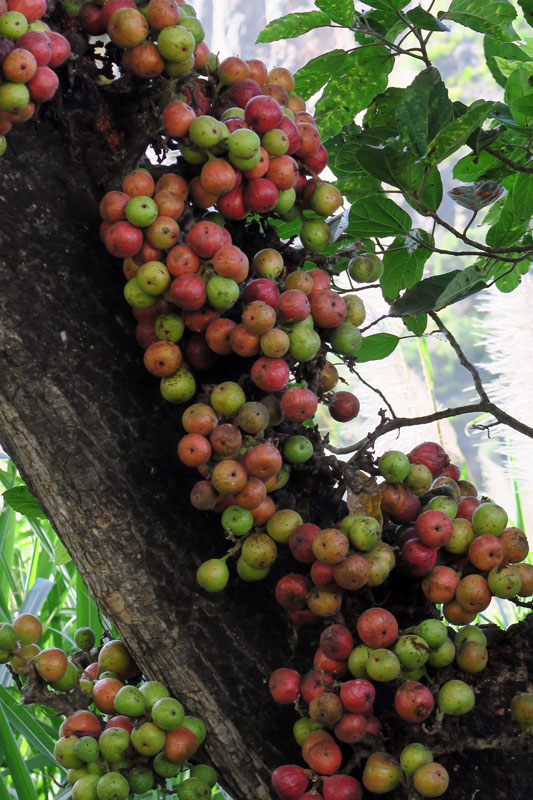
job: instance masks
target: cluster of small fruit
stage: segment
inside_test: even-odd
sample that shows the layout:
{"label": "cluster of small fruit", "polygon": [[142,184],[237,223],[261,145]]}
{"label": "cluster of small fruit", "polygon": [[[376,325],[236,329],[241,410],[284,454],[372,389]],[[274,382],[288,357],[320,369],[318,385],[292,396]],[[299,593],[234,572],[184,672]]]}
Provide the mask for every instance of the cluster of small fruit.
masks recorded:
{"label": "cluster of small fruit", "polygon": [[[248,401],[241,386],[228,380],[214,388],[207,403],[196,403],[182,415],[186,433],[178,444],[178,455],[186,466],[198,468],[205,480],[197,483],[190,497],[196,509],[225,512],[221,523],[230,534],[241,537],[267,521],[277,508],[266,494],[286,483],[289,464],[301,464],[313,457],[313,447],[307,436],[281,436],[285,466],[279,449],[264,438],[266,429],[287,420],[295,425],[314,416],[320,395],[328,405],[334,420],[351,421],[360,412],[357,398],[348,391],[332,392],[339,374],[327,360],[318,372],[316,393],[304,385],[287,388],[294,365],[310,363],[328,348],[340,355],[354,356],[363,341],[358,327],[365,318],[364,305],[355,294],[345,298],[330,289],[330,274],[320,269],[286,271],[285,261],[278,251],[267,247],[252,256],[252,280],[247,280],[250,266],[247,255],[232,243],[228,230],[207,219],[193,224],[180,244],[178,218],[182,215],[189,185],[181,176],[167,172],[155,183],[149,172],[139,169],[124,177],[121,191],[109,191],[100,203],[103,238],[108,251],[124,258],[123,272],[128,279],[124,292],[138,322],[137,341],[145,348],[144,363],[152,375],[159,377],[163,398],[178,403],[191,401],[197,390],[193,373],[208,370],[219,356],[234,354],[247,358],[259,356],[250,367],[252,397],[259,392],[262,402]],[[238,570],[254,580],[264,576],[276,554],[275,541],[287,541],[294,528],[304,522],[298,514],[283,509],[283,526],[276,517],[266,535],[257,533],[244,544]],[[201,572],[201,584],[219,591],[228,567],[218,558]],[[252,558],[249,551],[261,536],[269,552]],[[205,572],[217,574],[217,580],[205,581]],[[287,523],[290,513],[296,522]]]}
{"label": "cluster of small fruit", "polygon": [[92,36],[107,34],[114,45],[124,50],[121,62],[122,70],[144,79],[155,78],[163,73],[172,78],[186,77],[194,69],[203,69],[210,64],[215,68],[216,62],[204,41],[204,30],[192,6],[176,0],[151,0],[141,8],[132,0],[109,0],[104,3],[88,2],[83,5],[78,14],[78,20],[85,31]]}
{"label": "cluster of small fruit", "polygon": [[[152,0],[141,10],[130,0],[111,0],[102,7],[94,2],[86,3],[79,12],[80,24],[92,35],[108,34],[113,45],[124,50],[121,63],[122,69],[144,79],[153,79],[164,72],[173,79],[185,78],[193,69],[209,74],[209,80],[197,78],[195,87],[166,105],[162,112],[163,130],[179,149],[184,160],[200,172],[190,181],[190,195],[197,208],[207,209],[214,206],[226,220],[242,220],[252,213],[264,214],[274,212],[291,219],[303,216],[300,237],[305,247],[312,251],[321,250],[330,240],[331,232],[324,219],[334,213],[343,201],[337,187],[317,178],[327,165],[328,154],[322,143],[313,116],[306,111],[305,101],[294,93],[295,80],[289,70],[280,66],[268,72],[263,61],[232,56],[219,63],[204,42],[204,31],[191,6],[172,0]],[[309,219],[304,216],[304,209],[312,215]],[[187,101],[194,96],[195,102],[191,106]]]}
{"label": "cluster of small fruit", "polygon": [[[413,576],[423,576],[422,587],[428,599],[435,603],[442,603],[444,617],[452,624],[463,625],[473,621],[477,614],[488,608],[493,596],[507,600],[516,596],[529,597],[533,595],[533,564],[522,563],[529,553],[528,539],[521,529],[507,526],[508,516],[504,509],[496,504],[479,498],[475,487],[467,481],[461,481],[458,468],[446,463],[447,457],[439,445],[425,442],[407,456],[397,450],[385,454],[380,461],[380,470],[388,482],[381,486],[382,508],[394,522],[409,523],[398,529],[396,542],[401,546],[402,560]],[[437,565],[437,559],[446,562]]]}
{"label": "cluster of small fruit", "polygon": [[[418,680],[424,676],[434,681],[439,679],[429,676],[426,670],[449,666],[456,653],[457,665],[461,670],[474,672],[466,652],[471,643],[487,642],[482,631],[474,626],[467,626],[457,633],[454,642],[448,635],[450,629],[441,620],[425,619],[411,631],[399,635],[396,618],[386,609],[373,607],[359,615],[356,628],[360,644],[354,647],[353,635],[346,626],[338,624],[329,625],[322,632],[312,671],[302,678],[295,669],[279,668],[270,677],[269,685],[272,696],[280,704],[295,703],[302,714],[302,703],[308,704],[307,713],[296,722],[293,730],[296,741],[302,748],[302,758],[317,776],[331,776],[341,768],[343,753],[338,742],[353,745],[361,741],[366,735],[375,736],[381,732],[381,722],[374,716],[375,684],[402,680],[395,692],[394,707],[400,719],[413,724],[423,722],[432,714],[435,702],[432,691]],[[452,679],[443,683],[437,695],[438,710],[443,714],[458,716],[472,710],[475,701],[473,689],[462,680]],[[405,767],[405,750],[399,758],[405,773],[413,776],[415,787],[423,797],[438,797],[447,789],[448,779],[445,768],[436,764],[416,777]],[[363,785],[372,792],[381,793],[389,791],[399,784],[402,776],[401,770],[394,769],[384,783],[377,779],[374,753],[367,762],[362,777]],[[347,800],[357,800],[362,795],[359,782],[351,777],[350,790],[346,795]],[[273,776],[274,787],[282,799],[299,798],[300,794],[289,794],[276,786],[276,771]],[[325,782],[322,796],[315,790],[314,798],[327,798]],[[396,763],[389,755],[379,753],[390,764]],[[348,680],[342,680],[349,674],[353,676]]]}
{"label": "cluster of small fruit", "polygon": [[294,573],[283,576],[276,585],[276,599],[287,611],[292,621],[298,624],[313,624],[340,611],[343,595],[342,590],[357,591],[366,586],[372,588],[382,584],[396,565],[396,557],[393,547],[381,539],[382,522],[374,517],[353,513],[344,518],[334,527],[323,529],[312,523],[294,523],[287,541],[294,558],[301,563],[310,565],[310,576]]}
{"label": "cluster of small fruit", "polygon": [[[449,776],[443,765],[433,761],[432,752],[421,743],[414,742],[403,748],[399,761],[385,752],[377,751],[372,753],[366,761],[362,778],[364,786],[372,793],[382,795],[394,790],[402,783],[407,784],[408,790],[414,789],[421,797],[438,797],[446,791],[449,783]],[[296,765],[285,765],[276,769],[272,775],[273,786],[281,800],[362,800],[363,790],[360,782],[355,778],[342,774],[327,776],[319,776]],[[308,791],[310,779],[314,786]]]}
{"label": "cluster of small fruit", "polygon": [[[122,800],[136,794],[142,794],[187,770],[189,774],[177,787],[178,800],[208,800],[218,777],[209,765],[199,764],[193,767],[188,763],[206,738],[205,724],[197,717],[187,716],[181,703],[170,695],[164,684],[156,681],[140,681],[140,670],[120,640],[111,640],[95,650],[95,635],[91,628],[80,628],[74,634],[74,640],[80,650],[68,657],[62,649],[55,647],[40,649],[36,643],[43,633],[41,621],[32,614],[24,613],[16,617],[12,623],[0,623],[0,663],[7,663],[15,674],[31,682],[36,672],[50,688],[72,700],[72,711],[61,724],[54,752],[57,762],[65,769],[74,800]],[[95,711],[87,709],[92,703]]]}
{"label": "cluster of small fruit", "polygon": [[[341,206],[342,198],[338,188],[316,177],[327,165],[328,154],[321,141],[314,119],[305,109],[305,102],[293,92],[295,79],[286,68],[278,67],[269,72],[260,60],[245,61],[237,57],[230,57],[221,62],[215,74],[221,87],[229,87],[218,95],[210,110],[212,114],[197,115],[193,108],[181,100],[174,100],[164,108],[162,120],[166,133],[177,143],[183,157],[189,164],[201,167],[201,173],[191,181],[190,190],[193,201],[198,207],[206,209],[214,206],[225,220],[243,220],[251,213],[265,214],[275,212],[285,219],[303,218],[300,233],[301,242],[310,251],[320,251],[330,240],[330,230],[323,218],[330,216]],[[312,212],[313,218],[303,216],[304,209]]]}
{"label": "cluster of small fruit", "polygon": [[[380,722],[373,715],[374,683],[401,680],[394,697],[394,708],[401,719],[412,724],[426,721],[436,705],[433,693],[421,680],[439,681],[437,676],[426,672],[454,665],[464,674],[479,674],[488,664],[487,640],[482,630],[471,624],[478,612],[486,608],[492,597],[532,596],[533,565],[516,563],[528,556],[527,536],[519,529],[507,527],[507,515],[498,505],[479,499],[474,486],[463,480],[438,443],[425,442],[407,454],[390,450],[378,459],[378,470],[386,481],[380,485],[381,509],[386,515],[386,530],[395,547],[380,541],[382,522],[380,512],[373,517],[353,513],[325,533],[310,525],[288,544],[297,559],[311,564],[312,588],[304,575],[287,575],[278,582],[275,595],[296,622],[313,622],[336,613],[342,607],[341,589],[362,588],[342,584],[343,566],[350,559],[365,586],[364,563],[375,547],[384,552],[375,563],[385,565],[381,574],[378,568],[372,579],[379,586],[394,565],[396,549],[401,548],[403,569],[414,578],[422,576],[421,587],[431,603],[442,603],[445,620],[464,627],[456,633],[439,619],[427,619],[398,636],[398,620],[386,609],[373,607],[358,615],[356,629],[360,642],[355,646],[350,629],[337,623],[324,628],[311,672],[302,678],[295,669],[280,668],[271,675],[270,690],[276,702],[295,705],[304,716],[295,724],[294,733],[310,772],[291,764],[273,771],[273,785],[281,800],[330,797],[326,778],[320,795],[318,782],[326,775],[336,778],[343,759],[342,743],[351,745],[380,732]],[[387,753],[372,753],[362,773],[363,786],[377,794],[391,791],[404,779],[423,797],[441,797],[448,785],[448,775],[442,765],[433,763],[431,753],[416,743],[412,762],[403,751],[399,762]],[[465,681],[452,678],[441,685],[436,701],[440,714],[461,715],[474,708],[475,694]],[[511,702],[512,715],[523,731],[532,729],[533,696],[520,692]],[[360,800],[361,785],[352,777],[339,797]],[[335,566],[325,566],[321,539],[327,539],[326,562],[331,559]],[[347,555],[350,544],[363,553]],[[307,793],[310,775],[316,786]],[[437,566],[439,556],[448,563]],[[302,703],[308,704],[308,712],[302,712]],[[322,574],[326,585],[320,591]],[[503,589],[497,577],[504,577]]]}
{"label": "cluster of small fruit", "polygon": [[40,18],[47,12],[46,0],[0,0],[0,156],[4,153],[7,145],[5,135],[11,128],[13,123],[24,123],[34,115],[35,104],[50,100],[58,89],[59,81],[54,69],[64,63],[69,57],[71,50],[68,40],[61,34],[50,29],[49,25]]}
{"label": "cluster of small fruit", "polygon": [[[237,383],[227,381],[213,387],[208,403],[194,403],[183,412],[182,421],[186,433],[178,443],[178,456],[187,466],[196,467],[204,477],[193,486],[190,497],[192,505],[199,510],[211,510],[222,514],[221,523],[231,540],[242,539],[237,548],[232,548],[225,557],[204,562],[198,569],[197,580],[203,588],[213,592],[222,590],[227,584],[229,573],[226,561],[230,553],[240,550],[236,571],[242,579],[248,581],[262,580],[266,576],[277,555],[277,545],[289,543],[300,530],[317,526],[305,525],[298,511],[288,508],[278,509],[270,494],[287,483],[291,468],[305,463],[313,457],[314,447],[308,436],[280,434],[278,441],[280,448],[262,438],[266,427],[279,425],[284,417],[294,421],[301,418],[298,411],[307,400],[307,395],[300,401],[298,393],[310,391],[299,387],[286,390],[279,402],[274,395],[267,395],[259,402],[246,400],[243,390]],[[313,410],[306,409],[304,418],[310,417],[316,408],[316,399],[313,395]],[[221,423],[218,418],[234,420]]]}

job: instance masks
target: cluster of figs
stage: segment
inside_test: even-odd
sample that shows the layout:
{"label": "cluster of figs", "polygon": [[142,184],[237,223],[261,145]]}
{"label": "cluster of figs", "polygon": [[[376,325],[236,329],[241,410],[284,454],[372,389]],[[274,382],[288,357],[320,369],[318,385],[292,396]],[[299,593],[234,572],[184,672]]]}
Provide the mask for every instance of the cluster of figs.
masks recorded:
{"label": "cluster of figs", "polygon": [[26,122],[34,116],[36,104],[51,100],[58,88],[59,82],[55,69],[68,61],[72,49],[67,38],[54,29],[42,18],[47,12],[46,0],[0,0],[0,156],[5,152],[7,145],[6,134],[11,130],[12,125]]}
{"label": "cluster of figs", "polygon": [[6,663],[30,701],[36,692],[43,703],[52,694],[59,694],[71,710],[61,724],[54,750],[56,761],[66,772],[66,786],[71,787],[73,800],[123,800],[156,789],[166,789],[168,779],[181,776],[176,788],[178,800],[209,800],[217,780],[216,771],[207,764],[192,762],[206,735],[206,728],[201,719],[186,714],[183,706],[160,681],[142,680],[141,671],[121,641],[113,638],[95,648],[96,636],[91,628],[78,628],[72,635],[78,650],[69,654],[59,647],[40,648],[38,642],[45,632],[39,618],[29,613],[21,613],[10,623],[0,623],[0,663]]}
{"label": "cluster of figs", "polygon": [[[323,528],[276,501],[276,492],[323,456],[323,444],[312,424],[320,402],[337,422],[349,422],[359,414],[359,402],[352,392],[337,389],[339,375],[333,361],[353,363],[364,342],[360,329],[367,313],[359,295],[335,286],[327,257],[309,261],[304,256],[322,251],[332,239],[327,219],[343,204],[338,188],[320,178],[329,158],[314,119],[295,90],[294,76],[283,66],[269,70],[261,60],[230,57],[220,62],[204,43],[204,30],[191,5],[174,0],[151,0],[142,6],[127,0],[83,4],[78,21],[91,37],[107,34],[122,73],[152,81],[161,76],[175,89],[158,111],[163,147],[178,157],[179,168],[134,169],[102,197],[100,238],[108,252],[122,260],[125,299],[132,309],[146,369],[159,380],[162,398],[184,406],[176,457],[199,475],[189,497],[197,511],[217,513],[230,546],[226,555],[203,562],[196,573],[199,585],[208,592],[222,592],[229,580],[228,560],[235,555],[237,575],[246,582],[265,579],[283,544],[296,560],[294,570],[277,581],[275,597],[294,623],[323,627],[310,673],[283,666],[271,674],[270,691],[276,703],[296,706],[294,734],[306,766],[282,765],[272,772],[272,786],[280,800],[360,800],[364,791],[382,795],[403,784],[409,796],[440,797],[448,787],[449,775],[423,742],[410,735],[399,753],[385,753],[380,695],[392,686],[394,713],[415,732],[433,714],[458,716],[471,710],[476,700],[470,677],[486,668],[488,655],[486,636],[473,622],[493,598],[533,597],[533,566],[524,562],[529,550],[524,532],[508,525],[505,510],[477,494],[437,443],[425,442],[408,453],[384,452],[367,481],[382,476],[362,514],[359,509]],[[53,691],[84,694],[87,702],[64,721],[55,756],[67,770],[74,800],[117,800],[164,785],[164,780],[190,770],[177,787],[178,800],[209,798],[217,778],[210,766],[190,764],[205,735],[205,727],[156,681],[140,681],[139,670],[119,640],[94,650],[94,633],[82,628],[75,636],[82,654],[69,659],[59,648],[38,648],[39,620],[23,613],[12,624],[0,625],[0,659],[24,680],[39,676]],[[54,34],[22,9],[45,0],[0,0],[0,56],[4,71],[0,91],[0,133],[24,117],[26,107],[40,99],[30,82],[9,78],[30,52],[39,69],[53,70],[69,53]],[[403,631],[391,610],[374,604],[372,590],[385,583],[394,569],[419,586],[433,612]],[[284,245],[257,247],[257,236],[243,234],[246,220],[299,220],[300,257]],[[384,266],[370,251],[356,256],[346,265],[350,284],[379,281]],[[522,731],[533,728],[533,694],[515,695],[510,709]],[[46,63],[24,43],[30,34],[46,38],[51,55]],[[358,776],[344,773],[351,755],[361,747],[370,752]],[[237,379],[208,383],[224,357]],[[11,83],[28,104],[9,108],[7,85]],[[10,33],[13,14],[24,16],[26,29]],[[347,623],[341,614],[355,598],[358,611]]]}
{"label": "cluster of figs", "polygon": [[[521,529],[507,526],[507,515],[502,507],[479,496],[473,484],[460,478],[460,472],[437,443],[425,442],[407,454],[389,450],[377,460],[377,470],[384,480],[379,485],[380,504],[372,516],[353,512],[326,531],[295,531],[291,548],[297,559],[305,537],[310,575],[295,573],[279,579],[275,596],[296,622],[311,622],[337,615],[342,606],[342,593],[381,585],[394,567],[419,584],[429,604],[442,604],[443,619],[436,614],[401,632],[393,612],[373,604],[354,614],[350,625],[334,623],[323,628],[311,671],[303,674],[291,667],[278,667],[270,677],[270,691],[277,704],[294,705],[300,716],[292,729],[307,767],[291,764],[276,768],[272,783],[281,800],[361,800],[363,787],[373,794],[384,794],[403,784],[408,792],[415,790],[417,797],[441,797],[449,785],[449,775],[424,743],[407,732],[405,747],[395,754],[383,751],[382,724],[373,707],[376,700],[389,725],[391,700],[395,714],[415,731],[432,716],[461,716],[475,706],[475,693],[471,678],[486,669],[488,659],[487,639],[482,629],[473,624],[477,614],[486,609],[492,598],[533,597],[533,566],[524,561],[528,554],[527,538]],[[511,715],[523,732],[533,728],[533,694],[519,692],[511,701]],[[358,746],[371,751],[359,778],[341,773],[343,765]],[[395,692],[381,691],[382,684],[391,684]],[[347,574],[354,583],[344,582]]]}
{"label": "cluster of figs", "polygon": [[[384,480],[369,513],[352,513],[322,529],[292,508],[277,507],[276,492],[322,451],[310,427],[320,401],[335,421],[346,422],[358,416],[359,402],[350,391],[335,391],[339,375],[330,359],[357,360],[366,308],[355,293],[338,291],[326,266],[284,255],[283,248],[263,247],[239,235],[234,223],[256,215],[301,220],[300,238],[304,251],[319,252],[331,239],[327,219],[343,202],[336,188],[317,177],[327,164],[327,152],[303,100],[294,94],[294,80],[284,67],[268,71],[262,62],[233,57],[200,67],[208,72],[162,109],[161,122],[170,149],[179,151],[184,169],[167,169],[155,180],[148,170],[136,169],[102,198],[102,239],[109,252],[123,259],[126,299],[132,308],[147,370],[160,380],[161,395],[170,402],[186,404],[177,451],[180,462],[200,473],[189,497],[196,510],[218,513],[230,547],[226,555],[202,563],[196,581],[208,592],[222,592],[229,580],[228,560],[235,556],[237,575],[246,582],[266,578],[282,544],[287,546],[298,565],[276,584],[276,598],[295,624],[325,624],[311,672],[303,675],[292,667],[281,667],[271,676],[270,689],[276,703],[294,704],[300,715],[293,729],[306,766],[284,765],[272,772],[273,789],[282,800],[360,800],[364,789],[382,795],[402,784],[422,797],[439,797],[447,790],[449,775],[422,741],[410,741],[395,755],[384,751],[380,718],[374,714],[374,699],[382,684],[393,684],[395,713],[411,726],[423,724],[433,713],[458,716],[472,710],[476,697],[467,677],[485,669],[488,656],[485,634],[472,623],[493,597],[533,595],[533,567],[522,562],[529,552],[524,532],[507,526],[507,515],[498,505],[481,499],[437,443],[425,442],[407,454],[390,450],[379,459],[376,471]],[[442,604],[444,619],[429,617],[404,632],[389,609],[373,606],[371,590],[383,584],[395,568],[419,583],[429,603]],[[347,266],[351,281],[369,284],[380,279],[383,266],[373,253],[355,256]],[[243,358],[241,378],[209,384],[209,375],[223,356]],[[341,772],[351,751],[374,741],[359,778]],[[358,592],[364,606],[351,627],[330,622],[343,612],[343,601]],[[513,714],[524,728],[529,724],[531,695],[525,694],[522,711],[513,699]],[[438,669],[449,668],[437,691]],[[454,664],[462,679],[449,677]],[[463,626],[458,633],[446,623]]]}

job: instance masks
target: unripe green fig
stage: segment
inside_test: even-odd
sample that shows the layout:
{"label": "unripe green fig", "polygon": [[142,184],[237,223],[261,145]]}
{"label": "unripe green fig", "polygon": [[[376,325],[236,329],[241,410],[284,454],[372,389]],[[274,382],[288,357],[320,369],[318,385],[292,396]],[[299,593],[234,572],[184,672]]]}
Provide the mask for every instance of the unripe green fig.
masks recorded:
{"label": "unripe green fig", "polygon": [[225,509],[222,515],[221,521],[224,529],[236,536],[244,536],[250,531],[254,524],[254,521],[251,512],[237,505],[232,505]]}
{"label": "unripe green fig", "polygon": [[362,345],[363,341],[362,336],[358,328],[350,322],[344,322],[333,329],[330,339],[332,348],[335,352],[341,355],[356,356]]}
{"label": "unripe green fig", "polygon": [[191,768],[190,772],[190,776],[200,778],[207,783],[212,788],[216,785],[218,778],[216,771],[209,765],[205,764],[197,764]]}
{"label": "unripe green fig", "polygon": [[73,638],[79,649],[89,652],[95,645],[96,641],[96,635],[93,629],[88,627],[77,628],[74,633]]}
{"label": "unripe green fig", "polygon": [[413,775],[416,770],[422,765],[433,761],[433,756],[430,750],[420,743],[415,742],[404,747],[400,755],[400,763],[402,768],[406,775]]}
{"label": "unripe green fig", "polygon": [[157,701],[154,705],[151,713],[153,722],[160,728],[165,731],[171,731],[183,724],[185,713],[182,705],[177,699],[170,697],[166,697]]}
{"label": "unripe green fig", "polygon": [[73,751],[75,756],[85,763],[96,762],[100,757],[100,751],[98,742],[93,736],[84,736],[75,743]]}
{"label": "unripe green fig", "polygon": [[9,653],[16,644],[18,637],[15,629],[10,623],[0,623],[0,650],[4,650]]}
{"label": "unripe green fig", "polygon": [[384,453],[378,460],[378,467],[381,474],[389,483],[400,483],[407,477],[410,467],[410,463],[407,455],[400,451],[391,450]]}
{"label": "unripe green fig", "polygon": [[192,33],[184,27],[180,25],[174,25],[163,28],[158,34],[157,44],[161,57],[171,62],[183,62],[193,54],[196,44],[195,39]]}
{"label": "unripe green fig", "polygon": [[514,695],[511,701],[511,711],[513,718],[518,724],[522,730],[533,730],[533,693],[523,692]]}
{"label": "unripe green fig", "polygon": [[154,775],[152,769],[142,766],[136,766],[128,771],[127,778],[130,788],[134,794],[143,794],[151,790],[154,784]]}
{"label": "unripe green fig", "polygon": [[144,698],[146,710],[151,711],[152,707],[158,700],[169,696],[169,691],[163,683],[156,681],[147,681],[140,686],[140,690]]}
{"label": "unripe green fig", "polygon": [[263,580],[268,574],[270,567],[262,568],[256,568],[250,565],[241,555],[238,560],[236,566],[238,576],[243,580],[247,582],[253,582]]}
{"label": "unripe green fig", "polygon": [[79,778],[74,784],[72,790],[72,796],[73,800],[99,800],[97,788],[101,776],[88,774]]}
{"label": "unripe green fig", "polygon": [[153,763],[153,769],[158,776],[165,778],[169,778],[176,777],[182,769],[182,764],[173,762],[166,758],[163,752],[156,753]]}
{"label": "unripe green fig", "polygon": [[109,772],[99,778],[97,785],[97,794],[98,800],[126,800],[130,793],[130,788],[127,779],[118,772]]}
{"label": "unripe green fig", "polygon": [[163,397],[170,402],[179,403],[187,402],[193,398],[196,392],[196,382],[191,372],[184,368],[180,368],[172,375],[161,379],[160,386],[160,390]]}
{"label": "unripe green fig", "polygon": [[312,252],[319,252],[329,243],[331,236],[331,231],[325,220],[315,219],[306,219],[302,224],[299,234],[303,247]]}
{"label": "unripe green fig", "polygon": [[445,642],[448,637],[448,628],[441,620],[433,619],[426,619],[414,628],[413,632],[417,635],[423,638],[432,649],[435,649],[439,647]]}
{"label": "unripe green fig", "polygon": [[199,566],[196,575],[196,580],[200,586],[210,592],[218,592],[223,590],[226,586],[229,579],[229,571],[226,562],[221,559],[210,559]]}
{"label": "unripe green fig", "polygon": [[456,716],[468,713],[473,707],[475,703],[475,698],[474,693],[470,686],[462,681],[453,679],[446,682],[439,691],[438,696],[438,704],[439,708],[443,713]]}

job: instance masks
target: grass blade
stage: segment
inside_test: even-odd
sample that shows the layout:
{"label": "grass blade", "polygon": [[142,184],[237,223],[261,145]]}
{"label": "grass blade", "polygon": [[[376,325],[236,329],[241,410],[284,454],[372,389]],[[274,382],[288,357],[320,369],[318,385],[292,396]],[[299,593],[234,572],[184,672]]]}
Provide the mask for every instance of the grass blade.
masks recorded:
{"label": "grass blade", "polygon": [[18,796],[22,800],[39,800],[27,768],[7,719],[3,706],[0,706],[0,742],[11,777]]}
{"label": "grass blade", "polygon": [[38,615],[48,595],[54,586],[54,581],[42,578],[38,578],[25,597],[21,605],[18,613],[29,613],[34,615]]}
{"label": "grass blade", "polygon": [[0,707],[11,727],[15,729],[53,765],[57,766],[53,753],[55,742],[55,733],[51,727],[48,731],[48,727],[38,721],[26,707],[20,705],[4,687],[0,686]]}
{"label": "grass blade", "polygon": [[8,790],[5,782],[3,777],[0,776],[0,800],[13,800],[13,799]]}

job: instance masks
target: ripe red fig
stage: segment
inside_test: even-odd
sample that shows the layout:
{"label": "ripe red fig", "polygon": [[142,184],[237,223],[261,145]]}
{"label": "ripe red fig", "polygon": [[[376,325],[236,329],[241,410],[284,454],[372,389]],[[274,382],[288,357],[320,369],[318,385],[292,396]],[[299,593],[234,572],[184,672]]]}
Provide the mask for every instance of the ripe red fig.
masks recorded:
{"label": "ripe red fig", "polygon": [[273,771],[271,778],[273,787],[280,800],[298,800],[308,787],[308,778],[304,769],[297,765],[285,765],[279,767]]}

